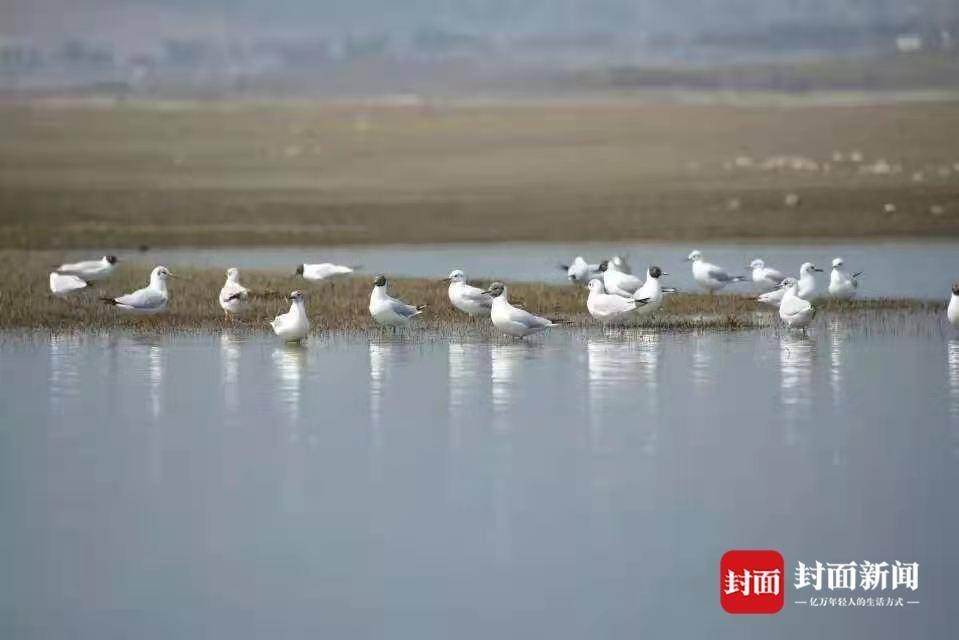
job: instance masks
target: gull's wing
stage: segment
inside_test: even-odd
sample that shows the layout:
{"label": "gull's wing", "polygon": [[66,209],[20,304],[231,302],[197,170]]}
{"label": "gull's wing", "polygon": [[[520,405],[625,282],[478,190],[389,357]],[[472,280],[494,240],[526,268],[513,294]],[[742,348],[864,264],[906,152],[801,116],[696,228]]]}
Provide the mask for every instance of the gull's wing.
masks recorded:
{"label": "gull's wing", "polygon": [[721,268],[713,266],[709,269],[707,273],[710,278],[716,280],[720,282],[729,282],[733,280],[733,277],[729,275],[726,271]]}
{"label": "gull's wing", "polygon": [[49,278],[50,289],[52,293],[60,295],[82,289],[88,286],[88,283],[79,277],[74,275],[51,272]]}
{"label": "gull's wing", "polygon": [[548,326],[552,324],[550,320],[535,315],[523,309],[519,309],[512,305],[510,305],[509,313],[508,317],[509,321],[524,325],[528,327],[535,327]]}
{"label": "gull's wing", "polygon": [[630,311],[635,308],[635,304],[632,299],[619,296],[606,294],[595,303],[603,313],[622,313]]}
{"label": "gull's wing", "polygon": [[492,297],[481,289],[470,285],[466,285],[461,288],[461,293],[464,298],[470,301],[483,306],[488,307],[492,307]]}
{"label": "gull's wing", "polygon": [[779,284],[785,277],[782,273],[777,270],[767,268],[765,272],[764,279],[768,280],[775,284]]}
{"label": "gull's wing", "polygon": [[394,298],[389,298],[387,302],[392,310],[397,314],[404,317],[409,318],[418,314],[422,309],[405,303]]}
{"label": "gull's wing", "polygon": [[235,282],[227,282],[222,288],[220,294],[220,301],[225,302],[240,298],[246,298],[248,295],[248,289],[245,287]]}
{"label": "gull's wing", "polygon": [[118,297],[114,299],[116,304],[138,309],[152,309],[163,306],[166,301],[166,297],[159,292],[149,287],[147,287],[128,294]]}
{"label": "gull's wing", "polygon": [[59,266],[55,271],[62,273],[81,272],[93,270],[100,266],[101,262],[97,259],[92,261],[84,261],[73,263],[66,263]]}

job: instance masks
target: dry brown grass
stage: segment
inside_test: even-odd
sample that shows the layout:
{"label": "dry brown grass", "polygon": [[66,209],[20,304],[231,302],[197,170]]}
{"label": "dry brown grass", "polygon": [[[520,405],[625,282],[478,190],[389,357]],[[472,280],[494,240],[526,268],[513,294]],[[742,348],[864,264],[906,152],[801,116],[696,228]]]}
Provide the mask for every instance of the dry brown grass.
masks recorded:
{"label": "dry brown grass", "polygon": [[[314,285],[289,273],[246,270],[240,275],[243,283],[255,292],[249,311],[241,319],[226,319],[216,300],[225,275],[218,269],[177,270],[178,279],[171,281],[171,301],[167,312],[157,316],[132,316],[99,301],[98,297],[118,295],[145,286],[151,266],[125,262],[113,278],[65,300],[53,297],[48,290],[48,270],[59,261],[56,253],[40,252],[0,251],[0,329],[47,329],[55,331],[86,331],[133,328],[162,332],[206,331],[227,328],[258,333],[270,333],[267,322],[289,307],[285,296],[296,288],[306,293],[308,310],[315,332],[360,331],[375,327],[367,311],[372,278],[362,275],[337,282],[334,291],[328,284]],[[668,296],[662,310],[641,325],[666,330],[714,329],[731,330],[766,326],[775,321],[774,313],[746,296],[677,294]],[[441,332],[472,331],[489,334],[488,322],[472,321],[452,308],[447,298],[445,283],[422,279],[392,279],[391,292],[409,302],[428,305],[425,313],[414,322],[415,326]],[[578,328],[600,325],[585,313],[586,291],[584,287],[527,283],[510,283],[510,299],[541,315],[566,320]],[[937,310],[943,305],[905,300],[872,300],[857,302],[822,302],[823,309],[830,313],[851,313],[897,309],[906,311]]]}
{"label": "dry brown grass", "polygon": [[[312,102],[244,103],[236,102],[0,105],[0,247],[31,248],[281,244],[409,243],[516,240],[539,241],[785,237],[800,224],[810,238],[917,236],[959,236],[959,171],[941,177],[937,171],[959,163],[959,150],[948,132],[959,131],[959,102],[907,103],[871,106],[735,106],[600,100],[583,104],[545,101],[508,105],[444,105],[410,108]],[[835,165],[829,172],[767,171],[722,166],[740,155],[758,160],[778,154],[798,154],[824,162],[836,150],[861,150],[867,163],[882,158],[904,166],[897,175],[862,175],[856,165]],[[793,192],[802,197],[800,208],[785,207],[783,195]],[[883,212],[884,203],[896,204],[896,212]]]}

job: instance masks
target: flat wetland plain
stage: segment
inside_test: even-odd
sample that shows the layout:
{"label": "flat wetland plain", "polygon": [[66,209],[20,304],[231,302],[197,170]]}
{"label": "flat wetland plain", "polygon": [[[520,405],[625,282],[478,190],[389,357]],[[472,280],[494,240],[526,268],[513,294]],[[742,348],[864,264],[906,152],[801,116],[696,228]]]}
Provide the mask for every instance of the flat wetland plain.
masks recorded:
{"label": "flat wetland plain", "polygon": [[[872,104],[804,101],[699,104],[612,97],[579,101],[466,102],[168,101],[94,99],[9,101],[0,105],[0,248],[52,249],[104,247],[347,244],[656,239],[669,240],[822,238],[959,237],[959,101]],[[789,195],[798,196],[798,207],[785,204]]]}

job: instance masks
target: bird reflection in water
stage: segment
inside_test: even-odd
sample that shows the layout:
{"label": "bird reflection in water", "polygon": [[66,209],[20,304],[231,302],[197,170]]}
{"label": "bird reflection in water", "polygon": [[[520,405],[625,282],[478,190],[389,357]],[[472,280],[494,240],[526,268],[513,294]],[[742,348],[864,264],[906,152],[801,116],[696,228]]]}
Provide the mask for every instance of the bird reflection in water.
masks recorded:
{"label": "bird reflection in water", "polygon": [[815,354],[815,343],[811,338],[788,332],[782,332],[780,340],[781,408],[784,418],[785,442],[788,447],[799,444],[800,436],[796,424],[808,416],[812,400],[812,370]]}

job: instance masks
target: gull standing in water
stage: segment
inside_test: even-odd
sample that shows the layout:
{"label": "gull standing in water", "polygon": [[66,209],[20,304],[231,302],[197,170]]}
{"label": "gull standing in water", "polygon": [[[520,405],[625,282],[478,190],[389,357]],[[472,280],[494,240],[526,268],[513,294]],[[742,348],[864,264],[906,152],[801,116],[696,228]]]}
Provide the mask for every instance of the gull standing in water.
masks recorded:
{"label": "gull standing in water", "polygon": [[573,282],[584,282],[588,280],[599,271],[599,264],[593,264],[587,263],[585,259],[581,256],[576,256],[572,262],[568,265],[562,264],[558,265],[560,269],[564,270],[567,274],[568,279]]}
{"label": "gull standing in water", "polygon": [[239,283],[239,272],[237,268],[231,266],[226,273],[226,280],[219,294],[219,303],[227,318],[232,314],[240,314],[247,310],[249,303],[249,293],[248,289]]}
{"label": "gull standing in water", "polygon": [[955,326],[959,326],[959,283],[955,283],[952,288],[952,294],[947,309],[947,317],[950,323]]}
{"label": "gull standing in water", "polygon": [[598,279],[591,279],[587,286],[589,293],[586,305],[588,311],[593,318],[606,322],[622,319],[636,310],[640,303],[633,299],[607,293],[604,290],[603,282]]}
{"label": "gull standing in water", "polygon": [[604,260],[599,264],[599,269],[602,273],[603,283],[606,293],[621,296],[627,298],[631,298],[637,289],[641,287],[643,283],[641,279],[631,274],[620,271],[618,267],[609,260]]}
{"label": "gull standing in water", "polygon": [[643,284],[635,293],[633,297],[640,304],[639,313],[642,315],[650,315],[662,306],[664,293],[676,293],[677,289],[670,287],[662,287],[659,278],[669,274],[662,271],[660,267],[653,265],[648,268],[647,273],[647,279]]}
{"label": "gull standing in water", "polygon": [[841,299],[850,299],[856,295],[859,284],[857,278],[862,275],[862,271],[850,274],[842,270],[843,262],[842,258],[837,257],[833,259],[828,292],[833,297]]}
{"label": "gull standing in water", "polygon": [[757,298],[757,301],[774,307],[778,309],[786,292],[786,290],[797,282],[795,278],[789,277],[785,277],[778,287],[771,291],[764,293]]}
{"label": "gull standing in water", "polygon": [[444,281],[449,282],[448,296],[452,305],[472,318],[480,316],[489,316],[492,305],[492,297],[482,289],[468,284],[466,274],[461,270],[457,269],[452,271]]}
{"label": "gull standing in water", "polygon": [[106,297],[101,298],[102,301],[115,306],[120,310],[143,315],[157,314],[165,311],[169,300],[169,295],[167,287],[167,279],[175,277],[165,266],[156,266],[151,273],[149,285],[132,293],[114,298]]}
{"label": "gull standing in water", "polygon": [[816,310],[808,300],[801,297],[798,294],[799,283],[795,283],[787,286],[779,308],[779,315],[783,322],[790,328],[799,328],[805,330],[815,316]]}
{"label": "gull standing in water", "polygon": [[763,260],[757,258],[752,261],[750,265],[752,281],[761,292],[768,292],[777,289],[782,281],[785,277],[780,271],[766,266]]}
{"label": "gull standing in water", "polygon": [[411,318],[420,314],[426,305],[413,306],[389,296],[387,292],[387,278],[383,275],[378,275],[374,281],[374,286],[370,298],[369,311],[374,320],[380,325],[392,327],[395,333],[396,328],[409,326]]}
{"label": "gull standing in water", "polygon": [[103,280],[111,275],[116,268],[118,261],[117,257],[112,255],[105,255],[101,259],[62,264],[53,271],[62,275],[73,275],[83,280],[87,283],[97,282]]}
{"label": "gull standing in water", "polygon": [[698,250],[694,250],[689,255],[686,260],[692,262],[692,274],[695,281],[702,287],[712,294],[721,289],[730,283],[741,282],[746,280],[745,276],[731,275],[723,268],[708,262],[703,259],[702,253]]}
{"label": "gull standing in water", "polygon": [[87,288],[88,282],[77,276],[68,274],[62,274],[55,271],[49,274],[49,286],[51,291],[55,296],[63,298],[75,292]]}
{"label": "gull standing in water", "polygon": [[487,292],[494,297],[491,313],[491,319],[494,326],[505,334],[513,337],[522,338],[545,330],[559,324],[552,320],[534,315],[509,303],[507,289],[501,282],[493,282]]}
{"label": "gull standing in water", "polygon": [[816,287],[815,272],[823,273],[823,270],[817,267],[811,262],[806,262],[801,265],[797,286],[797,295],[807,300],[811,300],[815,292]]}
{"label": "gull standing in water", "polygon": [[288,298],[291,302],[291,307],[287,313],[277,315],[270,323],[274,333],[286,342],[299,342],[308,335],[310,328],[310,322],[306,313],[304,295],[299,291],[292,291]]}

